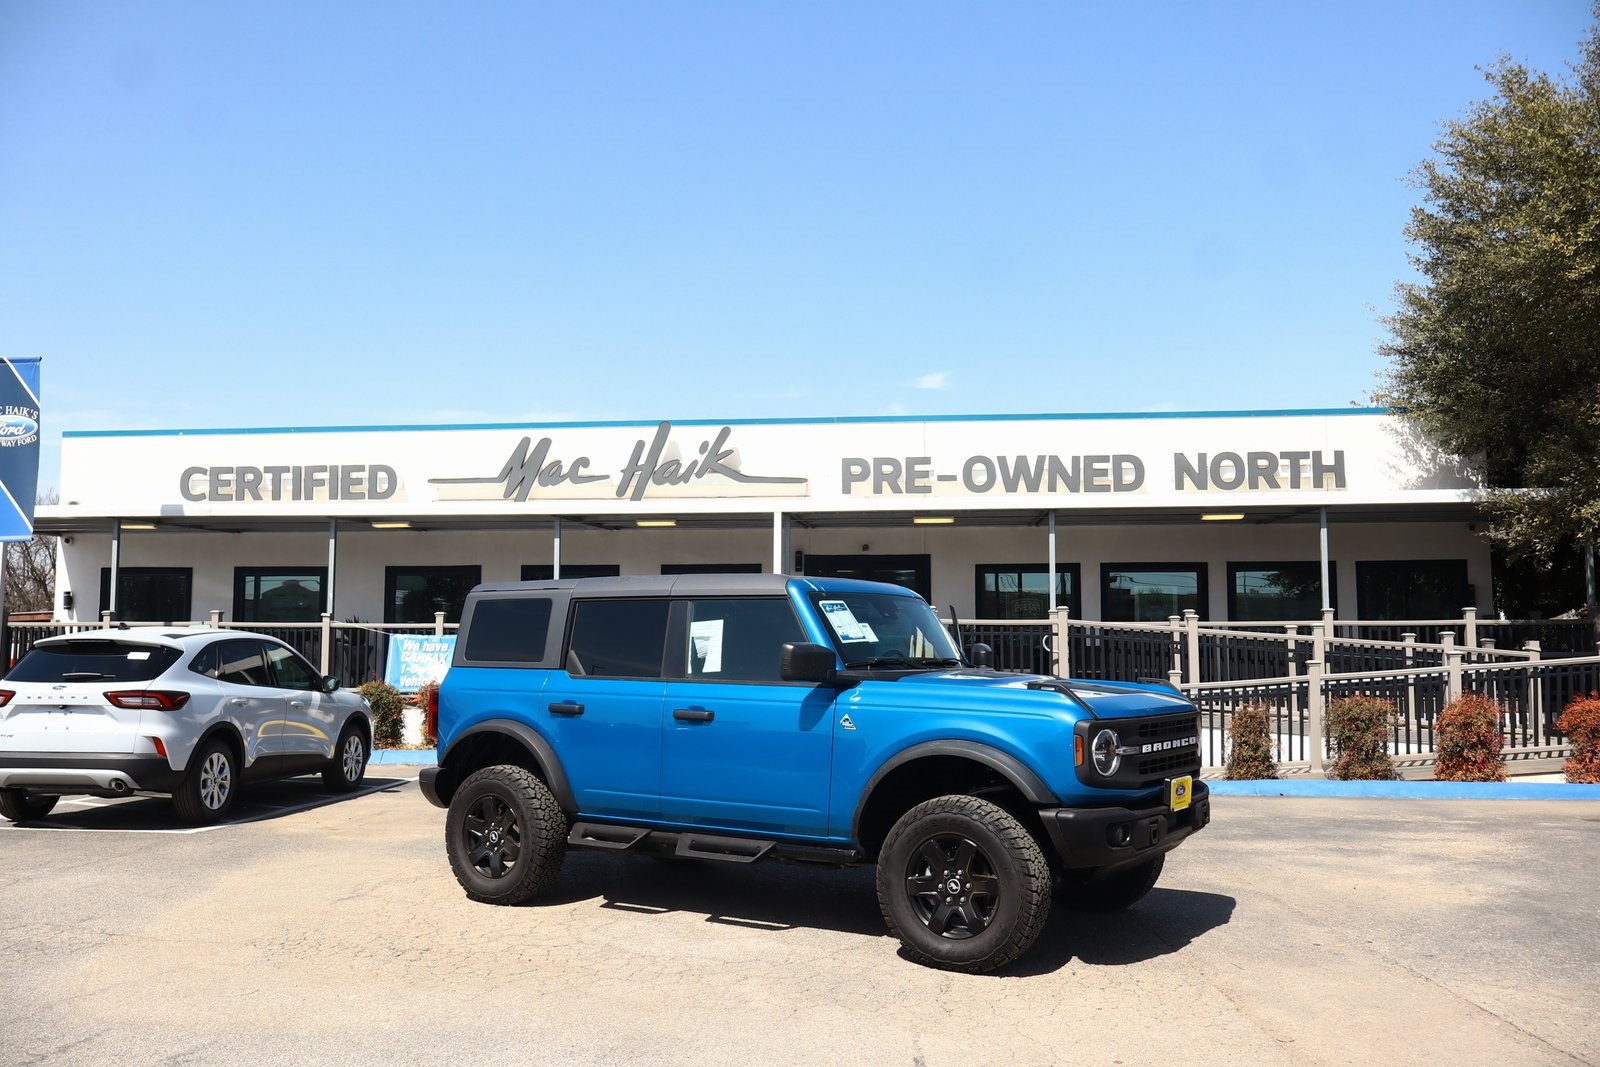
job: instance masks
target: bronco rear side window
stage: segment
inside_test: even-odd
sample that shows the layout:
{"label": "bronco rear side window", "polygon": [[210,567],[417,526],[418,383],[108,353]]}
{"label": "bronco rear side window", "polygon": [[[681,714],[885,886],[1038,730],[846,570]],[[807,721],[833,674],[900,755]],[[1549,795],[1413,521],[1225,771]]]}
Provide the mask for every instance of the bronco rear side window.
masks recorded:
{"label": "bronco rear side window", "polygon": [[544,659],[552,607],[550,598],[509,597],[480,599],[475,604],[466,637],[465,660],[475,662],[500,663],[538,663]]}
{"label": "bronco rear side window", "polygon": [[73,641],[53,646],[34,646],[6,676],[7,681],[30,682],[128,682],[149,681],[160,675],[180,657],[181,651],[170,647],[109,640]]}
{"label": "bronco rear side window", "polygon": [[573,674],[631,678],[662,678],[663,655],[669,604],[664,600],[601,599],[575,602],[567,668]]}

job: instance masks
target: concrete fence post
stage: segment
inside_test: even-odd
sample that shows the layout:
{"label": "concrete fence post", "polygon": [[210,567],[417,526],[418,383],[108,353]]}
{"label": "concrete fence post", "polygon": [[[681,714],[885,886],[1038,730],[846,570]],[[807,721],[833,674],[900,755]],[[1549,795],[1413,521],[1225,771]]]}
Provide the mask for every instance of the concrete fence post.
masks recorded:
{"label": "concrete fence post", "polygon": [[332,635],[332,614],[324,611],[321,615],[320,672],[325,676],[330,673]]}
{"label": "concrete fence post", "polygon": [[115,613],[110,610],[103,610],[100,614],[101,623],[106,626],[110,626],[115,621]]}
{"label": "concrete fence post", "polygon": [[1171,633],[1172,667],[1170,672],[1176,672],[1181,679],[1183,675],[1182,632],[1182,617],[1178,615],[1171,615],[1168,620]]}
{"label": "concrete fence post", "polygon": [[444,633],[446,613],[442,611],[436,611],[434,614],[434,634],[441,637]]}
{"label": "concrete fence post", "polygon": [[[1531,668],[1528,673],[1529,685],[1528,704],[1530,719],[1535,722],[1546,722],[1543,695],[1542,673]],[[1529,665],[1539,662],[1542,656],[1542,646],[1540,640],[1527,640],[1524,645],[1524,650],[1529,653]]]}
{"label": "concrete fence post", "polygon": [[[1298,626],[1294,624],[1289,624],[1285,626],[1287,651],[1286,661],[1287,665],[1287,676],[1291,678],[1299,677],[1298,650]],[[1289,687],[1289,708],[1292,720],[1299,720],[1299,704],[1297,688],[1292,682]]]}
{"label": "concrete fence post", "polygon": [[1064,606],[1059,606],[1050,612],[1051,627],[1049,636],[1052,672],[1056,677],[1070,677],[1070,643],[1068,637],[1068,609]]}
{"label": "concrete fence post", "polygon": [[1192,609],[1184,609],[1184,619],[1187,635],[1187,644],[1189,663],[1188,681],[1193,685],[1203,681],[1199,654],[1200,650],[1198,627],[1199,621],[1197,613]]}
{"label": "concrete fence post", "polygon": [[[1408,722],[1415,722],[1417,712],[1415,675],[1409,675],[1406,681],[1406,714]],[[1406,670],[1413,670],[1415,666],[1415,652],[1416,634],[1412,632],[1402,632],[1401,637],[1404,647],[1404,665]]]}
{"label": "concrete fence post", "polygon": [[1334,611],[1331,607],[1321,608],[1321,620],[1324,628],[1324,632],[1327,637],[1333,637],[1337,636],[1335,628],[1335,618]]}
{"label": "concrete fence post", "polygon": [[220,628],[224,612],[220,609],[211,609],[209,613],[209,625],[213,628]]}
{"label": "concrete fence post", "polygon": [[1323,689],[1324,665],[1322,661],[1314,659],[1307,663],[1308,688],[1305,747],[1312,777],[1325,777],[1323,729],[1325,698]]}
{"label": "concrete fence post", "polygon": [[1477,615],[1478,609],[1474,606],[1463,608],[1464,636],[1463,645],[1470,650],[1478,647],[1477,625],[1478,621]]}
{"label": "concrete fence post", "polygon": [[1462,695],[1463,688],[1462,664],[1463,650],[1456,645],[1454,632],[1447,630],[1440,633],[1440,643],[1444,646],[1447,686],[1447,702],[1453,701]]}

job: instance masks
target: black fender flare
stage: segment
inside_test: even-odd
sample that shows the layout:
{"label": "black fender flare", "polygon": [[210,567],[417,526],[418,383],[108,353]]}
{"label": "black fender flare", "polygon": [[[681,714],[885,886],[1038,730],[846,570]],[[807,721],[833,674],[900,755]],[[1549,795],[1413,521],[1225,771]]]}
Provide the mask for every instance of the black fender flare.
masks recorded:
{"label": "black fender flare", "polygon": [[450,755],[471,738],[487,734],[499,734],[509,736],[528,750],[538,766],[539,773],[550,789],[561,808],[569,813],[576,810],[575,799],[563,767],[551,744],[539,733],[521,721],[505,718],[493,718],[476,723],[462,732],[453,739],[448,749],[438,757],[438,766],[441,771],[447,768]]}
{"label": "black fender flare", "polygon": [[869,779],[858,800],[851,824],[851,838],[859,841],[861,819],[867,805],[881,781],[896,769],[915,760],[932,756],[951,756],[967,759],[990,768],[1006,779],[1032,804],[1043,806],[1057,805],[1059,801],[1039,776],[1020,760],[1002,750],[981,742],[958,739],[925,741],[900,751],[880,766]]}

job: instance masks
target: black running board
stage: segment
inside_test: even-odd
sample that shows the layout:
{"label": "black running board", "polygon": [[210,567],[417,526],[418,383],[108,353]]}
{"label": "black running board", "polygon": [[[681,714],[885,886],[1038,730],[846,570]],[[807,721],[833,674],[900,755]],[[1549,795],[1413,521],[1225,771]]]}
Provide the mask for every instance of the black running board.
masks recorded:
{"label": "black running board", "polygon": [[675,853],[678,857],[705,859],[741,863],[751,863],[764,857],[776,844],[772,841],[688,833],[683,833],[678,837]]}
{"label": "black running board", "polygon": [[679,857],[742,863],[754,862],[764,858],[777,843],[770,840],[715,835],[689,831],[681,832],[660,831],[634,826],[578,822],[572,826],[567,841],[568,847],[621,853],[638,852],[668,852]]}

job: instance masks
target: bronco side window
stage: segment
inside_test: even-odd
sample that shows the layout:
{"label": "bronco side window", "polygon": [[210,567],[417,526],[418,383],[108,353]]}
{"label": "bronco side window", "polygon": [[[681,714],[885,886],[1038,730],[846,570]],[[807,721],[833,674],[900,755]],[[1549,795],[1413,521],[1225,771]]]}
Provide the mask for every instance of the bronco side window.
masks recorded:
{"label": "bronco side window", "polygon": [[687,602],[688,619],[685,647],[678,649],[673,661],[673,674],[694,679],[773,682],[780,681],[781,648],[785,642],[802,642],[807,640],[788,600],[780,598],[759,599],[698,599]]}
{"label": "bronco side window", "polygon": [[566,667],[571,674],[629,678],[661,678],[669,602],[665,600],[597,599],[575,601]]}
{"label": "bronco side window", "polygon": [[464,660],[475,663],[519,663],[534,664],[543,662],[553,604],[549,597],[485,597],[476,602],[466,633]]}

